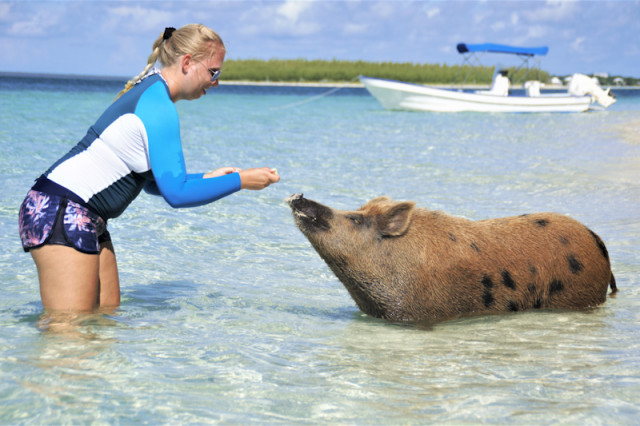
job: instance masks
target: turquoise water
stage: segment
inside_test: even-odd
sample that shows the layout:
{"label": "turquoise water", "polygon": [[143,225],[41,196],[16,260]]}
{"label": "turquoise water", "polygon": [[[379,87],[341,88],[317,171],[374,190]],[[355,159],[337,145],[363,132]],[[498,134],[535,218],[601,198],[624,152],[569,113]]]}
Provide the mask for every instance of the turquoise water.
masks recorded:
{"label": "turquoise water", "polygon": [[[226,86],[199,101],[179,103],[185,155],[190,171],[207,171],[224,165],[277,167],[283,181],[260,192],[243,191],[205,207],[174,211],[160,199],[142,194],[122,216],[109,223],[118,258],[122,289],[122,306],[112,314],[77,319],[75,326],[64,334],[49,333],[37,324],[41,311],[35,266],[21,249],[17,234],[17,209],[32,180],[80,138],[119,90],[119,83],[0,79],[0,172],[3,185],[0,194],[0,283],[0,423],[47,424],[126,423],[286,423],[337,424],[500,423],[636,424],[640,414],[640,183],[640,92],[619,91],[617,104],[602,113],[529,115],[439,114],[386,111],[361,89],[345,89],[320,98],[325,89]],[[597,309],[585,312],[530,312],[449,321],[427,329],[370,318],[359,312],[349,295],[295,227],[284,198],[295,192],[340,209],[352,209],[379,195],[416,201],[419,205],[475,219],[554,210],[582,221],[602,237],[609,250],[620,293]]]}

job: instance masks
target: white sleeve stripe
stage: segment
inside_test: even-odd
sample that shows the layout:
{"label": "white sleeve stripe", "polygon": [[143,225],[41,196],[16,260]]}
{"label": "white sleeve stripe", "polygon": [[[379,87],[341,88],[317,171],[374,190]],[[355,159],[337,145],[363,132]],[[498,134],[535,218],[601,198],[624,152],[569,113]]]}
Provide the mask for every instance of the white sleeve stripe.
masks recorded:
{"label": "white sleeve stripe", "polygon": [[78,195],[86,202],[93,196],[132,172],[143,173],[151,169],[148,157],[148,144],[146,131],[142,122],[136,115],[130,113],[121,116],[107,127],[101,135],[92,142],[86,150],[68,159],[60,164],[48,175],[49,179],[65,187]]}

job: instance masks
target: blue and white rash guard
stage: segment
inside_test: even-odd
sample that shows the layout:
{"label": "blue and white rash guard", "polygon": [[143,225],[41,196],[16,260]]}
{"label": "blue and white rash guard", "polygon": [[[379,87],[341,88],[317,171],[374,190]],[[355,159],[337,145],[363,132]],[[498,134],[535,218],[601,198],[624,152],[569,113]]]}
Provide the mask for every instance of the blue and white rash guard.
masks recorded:
{"label": "blue and white rash guard", "polygon": [[89,130],[83,139],[45,173],[47,178],[79,196],[87,205],[105,220],[119,216],[144,188],[147,192],[162,196],[173,207],[188,207],[202,205],[216,200],[239,190],[241,183],[239,174],[235,173],[213,178],[203,178],[203,174],[187,174],[183,155],[177,110],[170,98],[169,88],[160,74],[154,74],[139,83],[112,104]]}

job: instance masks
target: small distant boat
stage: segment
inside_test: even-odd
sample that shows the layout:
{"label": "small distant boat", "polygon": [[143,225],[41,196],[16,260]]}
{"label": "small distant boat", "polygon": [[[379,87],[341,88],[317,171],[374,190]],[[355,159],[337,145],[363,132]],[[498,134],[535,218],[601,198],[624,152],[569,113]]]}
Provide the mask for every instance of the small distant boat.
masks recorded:
{"label": "small distant boat", "polygon": [[[478,112],[582,112],[590,109],[595,101],[606,108],[615,102],[615,97],[610,93],[610,89],[603,90],[588,76],[581,74],[574,74],[566,93],[540,93],[541,82],[536,80],[527,81],[523,84],[524,94],[514,95],[509,93],[510,83],[505,70],[496,69],[490,90],[465,91],[453,89],[444,89],[391,80],[360,76],[360,80],[367,90],[387,109],[445,112],[473,111]],[[464,55],[466,63],[477,52],[503,53],[518,55],[528,67],[528,59],[536,55],[545,55],[548,51],[548,47],[520,47],[497,44],[471,44],[459,43],[457,47],[458,52]]]}

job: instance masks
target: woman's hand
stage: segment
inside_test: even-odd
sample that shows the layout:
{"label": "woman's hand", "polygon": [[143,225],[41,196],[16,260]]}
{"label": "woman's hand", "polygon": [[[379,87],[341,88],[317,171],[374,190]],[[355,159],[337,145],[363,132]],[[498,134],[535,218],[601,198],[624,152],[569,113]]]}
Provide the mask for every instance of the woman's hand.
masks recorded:
{"label": "woman's hand", "polygon": [[241,189],[258,190],[263,189],[270,185],[279,181],[280,177],[275,169],[271,169],[267,167],[256,168],[240,171],[241,185]]}
{"label": "woman's hand", "polygon": [[234,167],[223,167],[203,175],[203,178],[209,178],[222,176],[224,175],[242,171],[242,169]]}

